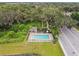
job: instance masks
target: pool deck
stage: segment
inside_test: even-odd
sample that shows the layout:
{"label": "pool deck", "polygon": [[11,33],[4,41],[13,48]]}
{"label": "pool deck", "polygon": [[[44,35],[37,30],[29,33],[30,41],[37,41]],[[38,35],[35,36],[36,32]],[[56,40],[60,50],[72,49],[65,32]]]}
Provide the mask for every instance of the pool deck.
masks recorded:
{"label": "pool deck", "polygon": [[[28,38],[28,42],[51,42],[53,39],[52,34],[48,33],[33,33],[31,32]],[[34,39],[31,37],[34,35],[48,35],[50,37],[48,38],[50,39],[46,40]]]}

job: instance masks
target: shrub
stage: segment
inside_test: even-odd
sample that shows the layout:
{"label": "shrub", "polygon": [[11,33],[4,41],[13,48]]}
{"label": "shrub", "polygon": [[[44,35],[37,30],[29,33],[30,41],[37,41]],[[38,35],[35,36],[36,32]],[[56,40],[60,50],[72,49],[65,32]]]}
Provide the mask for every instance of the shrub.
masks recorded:
{"label": "shrub", "polygon": [[16,36],[14,31],[9,31],[6,36],[6,37],[11,38],[15,38],[15,36]]}
{"label": "shrub", "polygon": [[18,32],[19,26],[21,24],[14,24],[10,29],[11,31]]}

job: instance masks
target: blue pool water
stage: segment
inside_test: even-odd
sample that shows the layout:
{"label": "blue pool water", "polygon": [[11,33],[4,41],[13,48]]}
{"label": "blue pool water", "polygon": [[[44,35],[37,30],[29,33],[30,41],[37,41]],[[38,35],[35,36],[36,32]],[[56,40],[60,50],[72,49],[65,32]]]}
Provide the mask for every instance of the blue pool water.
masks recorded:
{"label": "blue pool water", "polygon": [[36,39],[47,40],[49,39],[49,36],[47,35],[36,35],[32,36],[32,39]]}

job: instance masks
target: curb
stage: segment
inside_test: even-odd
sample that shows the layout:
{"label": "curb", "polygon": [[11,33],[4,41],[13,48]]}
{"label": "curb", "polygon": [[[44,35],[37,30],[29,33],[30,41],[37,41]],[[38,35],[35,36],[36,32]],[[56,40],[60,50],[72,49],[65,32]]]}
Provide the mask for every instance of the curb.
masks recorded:
{"label": "curb", "polygon": [[65,56],[68,56],[60,40],[60,37],[59,40],[58,40],[61,47]]}

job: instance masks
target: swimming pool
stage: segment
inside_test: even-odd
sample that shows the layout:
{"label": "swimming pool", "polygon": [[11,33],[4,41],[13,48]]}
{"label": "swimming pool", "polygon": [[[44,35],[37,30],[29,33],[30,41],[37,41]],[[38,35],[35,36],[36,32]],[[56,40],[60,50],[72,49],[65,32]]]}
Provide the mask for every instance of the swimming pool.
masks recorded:
{"label": "swimming pool", "polygon": [[33,34],[32,39],[37,39],[44,40],[48,40],[49,38],[49,36],[47,35],[34,35]]}
{"label": "swimming pool", "polygon": [[51,42],[53,39],[52,34],[50,33],[30,33],[28,38],[28,42]]}

